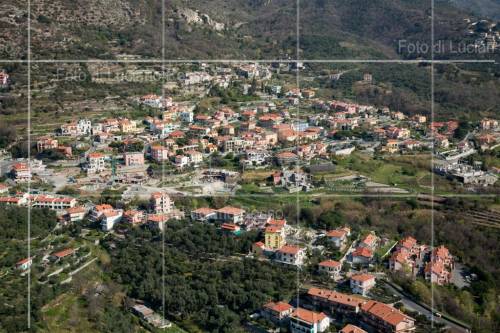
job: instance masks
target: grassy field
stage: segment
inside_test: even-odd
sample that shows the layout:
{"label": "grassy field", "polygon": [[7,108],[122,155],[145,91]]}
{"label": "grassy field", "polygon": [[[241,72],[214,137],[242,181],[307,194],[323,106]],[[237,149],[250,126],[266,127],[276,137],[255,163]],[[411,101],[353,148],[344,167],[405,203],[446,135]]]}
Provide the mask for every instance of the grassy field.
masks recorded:
{"label": "grassy field", "polygon": [[43,319],[47,326],[47,330],[42,330],[42,332],[52,333],[75,332],[88,332],[92,333],[94,332],[98,333],[98,331],[93,328],[93,324],[88,320],[86,310],[76,294],[66,293],[57,298],[53,301],[45,306],[43,310]]}
{"label": "grassy field", "polygon": [[403,155],[385,156],[379,159],[359,153],[353,153],[352,155],[337,161],[338,165],[336,171],[337,177],[343,176],[347,174],[359,174],[367,177],[372,181],[409,190],[411,192],[428,192],[430,183],[424,180],[431,175],[429,168],[431,164],[431,158],[430,154],[424,154],[408,156]]}

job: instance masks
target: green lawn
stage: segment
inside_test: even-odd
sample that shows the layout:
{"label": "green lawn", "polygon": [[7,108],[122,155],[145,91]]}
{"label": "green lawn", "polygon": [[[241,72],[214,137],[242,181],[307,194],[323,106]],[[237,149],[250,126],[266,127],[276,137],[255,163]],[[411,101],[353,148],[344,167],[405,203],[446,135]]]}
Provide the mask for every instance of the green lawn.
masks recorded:
{"label": "green lawn", "polygon": [[426,186],[426,182],[421,183],[420,180],[430,176],[430,155],[425,153],[415,156],[402,156],[398,155],[390,156],[384,156],[380,159],[376,159],[358,152],[356,152],[351,155],[337,161],[338,167],[336,173],[348,173],[348,171],[368,177],[372,181],[409,190],[411,192],[428,192],[430,189]]}

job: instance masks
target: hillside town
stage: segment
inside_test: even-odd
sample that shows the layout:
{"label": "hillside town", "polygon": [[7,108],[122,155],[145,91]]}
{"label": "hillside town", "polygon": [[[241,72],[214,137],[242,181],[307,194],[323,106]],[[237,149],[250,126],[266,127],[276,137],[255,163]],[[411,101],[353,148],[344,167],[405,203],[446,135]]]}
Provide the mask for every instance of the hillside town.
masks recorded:
{"label": "hillside town", "polygon": [[[214,261],[251,259],[277,268],[309,273],[297,298],[271,299],[253,314],[248,324],[258,330],[287,328],[291,332],[327,332],[331,324],[342,332],[413,332],[435,320],[444,327],[464,327],[407,293],[398,283],[400,279],[421,283],[425,286],[464,289],[477,277],[443,244],[428,244],[411,236],[360,228],[351,220],[335,229],[301,224],[302,215],[290,220],[291,212],[279,213],[265,206],[267,198],[272,196],[293,202],[302,198],[307,202],[337,194],[411,195],[428,199],[430,193],[496,193],[500,167],[484,162],[484,155],[500,147],[500,120],[485,118],[467,128],[458,120],[431,121],[430,115],[405,113],[382,106],[369,105],[326,97],[319,87],[295,88],[292,80],[298,65],[270,64],[193,65],[186,72],[178,72],[174,81],[163,82],[159,91],[129,97],[129,104],[142,112],[134,117],[113,113],[93,117],[77,116],[36,132],[28,144],[29,156],[15,156],[13,149],[2,151],[0,159],[0,205],[50,210],[58,218],[54,233],[72,230],[62,243],[57,235],[47,236],[31,257],[20,258],[13,269],[20,274],[28,274],[32,266],[41,272],[37,283],[67,284],[79,272],[97,260],[97,247],[104,243],[109,251],[122,247],[120,243],[136,230],[146,230],[153,235],[170,233],[169,224],[200,225],[213,227],[227,239],[240,239],[249,234],[256,238],[247,254],[231,253],[224,259],[213,257]],[[167,328],[170,323],[145,300],[135,299],[130,311],[156,328]],[[260,197],[258,203],[235,202],[220,204],[216,198],[247,198]],[[369,84],[377,78],[366,72],[360,84]],[[2,74],[4,84],[8,84],[8,74]],[[435,176],[440,180],[436,184],[428,182]],[[327,80],[337,80],[338,76],[331,74]],[[75,233],[84,240],[75,241]],[[221,103],[212,105],[213,97]]]}
{"label": "hillside town", "polygon": [[[484,118],[461,139],[457,139],[457,131],[463,131],[458,120],[429,122],[429,115],[406,115],[399,111],[383,107],[317,97],[314,88],[297,89],[285,78],[293,73],[294,67],[280,63],[271,65],[251,64],[224,67],[204,65],[198,71],[178,73],[178,80],[166,83],[162,95],[152,94],[134,97],[130,101],[137,107],[146,108],[153,115],[131,119],[126,117],[76,118],[49,131],[32,138],[32,159],[14,158],[5,153],[0,162],[1,173],[10,186],[30,181],[33,189],[39,184],[47,184],[56,192],[69,186],[84,192],[100,191],[120,185],[127,187],[126,195],[137,193],[148,195],[158,190],[189,195],[302,192],[327,193],[347,192],[410,193],[429,192],[429,184],[419,180],[416,186],[408,183],[411,178],[428,178],[431,171],[443,177],[443,191],[489,191],[485,188],[497,186],[499,166],[483,164],[481,155],[497,148],[500,143],[500,127],[497,119]],[[432,157],[433,170],[409,170],[403,167],[401,181],[385,183],[372,175],[361,172],[345,164],[349,161],[371,159],[397,159],[416,154],[417,160]],[[207,107],[185,98],[194,93],[204,98],[229,92],[248,100],[232,106],[221,104],[217,107]],[[366,74],[364,79],[371,81],[371,75]]]}

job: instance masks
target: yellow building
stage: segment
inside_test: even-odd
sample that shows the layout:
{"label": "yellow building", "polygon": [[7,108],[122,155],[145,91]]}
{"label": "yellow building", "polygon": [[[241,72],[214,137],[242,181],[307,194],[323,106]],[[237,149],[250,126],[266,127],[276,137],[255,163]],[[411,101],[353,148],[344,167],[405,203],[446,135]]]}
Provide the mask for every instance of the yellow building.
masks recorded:
{"label": "yellow building", "polygon": [[278,249],[285,245],[285,243],[284,230],[282,226],[268,226],[265,230],[265,244],[266,248],[274,250]]}
{"label": "yellow building", "polygon": [[119,124],[120,130],[121,132],[126,133],[131,133],[136,131],[136,123],[137,122],[126,119],[122,119]]}
{"label": "yellow building", "polygon": [[392,154],[397,152],[399,148],[399,141],[395,140],[388,140],[386,145],[384,146],[382,150],[388,152]]}

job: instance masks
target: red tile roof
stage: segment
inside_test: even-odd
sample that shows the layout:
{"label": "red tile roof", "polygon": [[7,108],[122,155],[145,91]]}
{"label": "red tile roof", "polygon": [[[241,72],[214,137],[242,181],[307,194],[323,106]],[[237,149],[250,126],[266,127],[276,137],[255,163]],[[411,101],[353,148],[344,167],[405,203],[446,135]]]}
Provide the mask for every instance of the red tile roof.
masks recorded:
{"label": "red tile roof", "polygon": [[69,215],[70,214],[82,213],[85,212],[85,208],[81,206],[75,206],[77,207],[67,208],[66,211]]}
{"label": "red tile roof", "polygon": [[341,329],[339,333],[367,333],[366,331],[354,325],[350,324],[348,324],[342,330]]}
{"label": "red tile roof", "polygon": [[217,210],[220,213],[232,215],[239,215],[244,213],[245,211],[242,209],[235,207],[227,206]]}
{"label": "red tile roof", "polygon": [[282,231],[282,227],[280,226],[268,226],[267,228],[266,226],[265,232],[268,233],[278,233]]}
{"label": "red tile roof", "polygon": [[264,305],[264,308],[281,313],[285,311],[287,311],[293,308],[290,304],[283,302],[279,301],[281,302],[271,302]]}
{"label": "red tile roof", "polygon": [[362,241],[362,243],[364,243],[370,246],[373,246],[377,238],[376,236],[372,234],[368,234]]}
{"label": "red tile roof", "polygon": [[357,257],[359,256],[368,258],[372,258],[373,256],[373,252],[370,250],[366,248],[357,248],[352,254],[353,257]]}
{"label": "red tile roof", "polygon": [[352,275],[351,279],[357,281],[361,282],[365,282],[373,279],[374,280],[375,278],[376,277],[370,274],[358,274],[353,276]]}
{"label": "red tile roof", "polygon": [[347,305],[352,307],[356,307],[360,305],[363,301],[365,300],[357,296],[349,295],[330,290],[325,289],[313,288],[308,289],[308,295],[318,297],[331,302],[338,303],[343,305]]}
{"label": "red tile roof", "polygon": [[74,253],[74,249],[70,248],[69,248],[67,249],[66,249],[59,251],[55,253],[53,253],[53,255],[59,258],[63,258]]}
{"label": "red tile roof", "polygon": [[323,320],[327,317],[323,312],[319,313],[311,311],[302,308],[298,308],[293,312],[292,317],[296,318],[311,324],[317,323]]}
{"label": "red tile roof", "polygon": [[410,249],[414,247],[417,243],[417,242],[413,237],[407,236],[409,237],[406,237],[401,240],[400,239],[399,245],[404,247],[408,249]]}
{"label": "red tile roof", "polygon": [[345,236],[348,233],[344,230],[340,229],[339,230],[335,230],[329,231],[326,235],[329,237],[341,238]]}
{"label": "red tile roof", "polygon": [[298,246],[286,245],[282,247],[278,250],[278,252],[290,254],[295,255],[302,249]]}
{"label": "red tile roof", "polygon": [[341,266],[341,263],[337,261],[331,260],[326,260],[319,263],[319,266],[330,267],[337,267]]}
{"label": "red tile roof", "polygon": [[361,306],[361,310],[370,314],[371,315],[376,317],[383,321],[384,321],[392,326],[396,326],[402,322],[407,321],[414,321],[414,319],[404,314],[400,311],[393,307],[377,301],[370,300]]}

